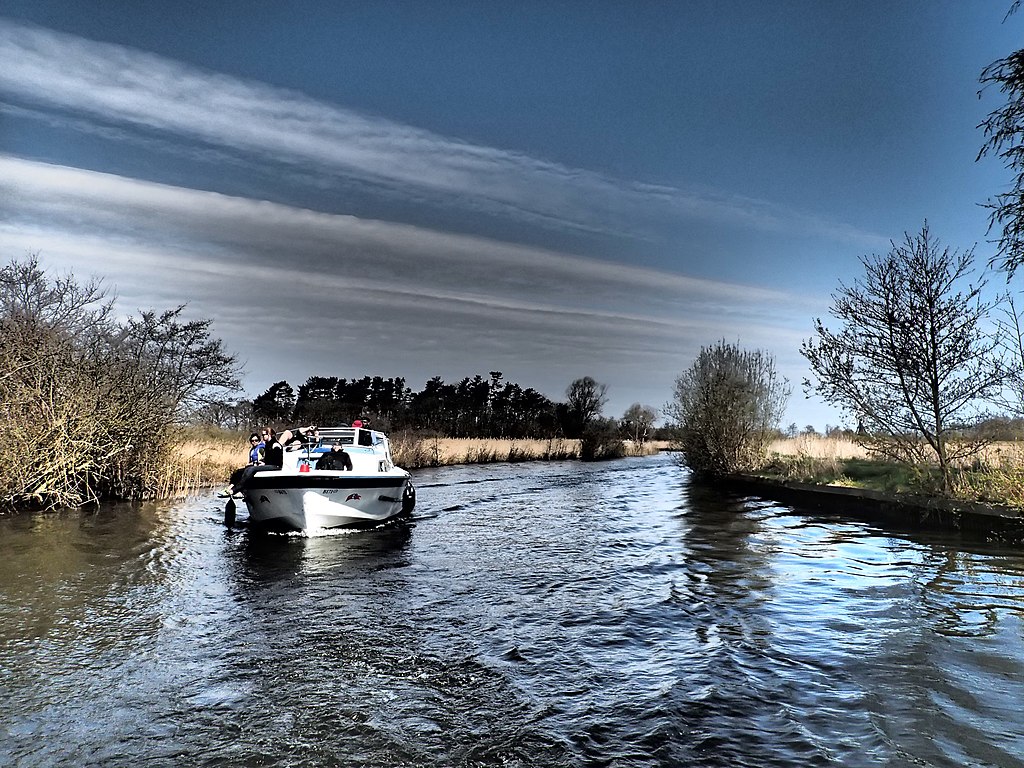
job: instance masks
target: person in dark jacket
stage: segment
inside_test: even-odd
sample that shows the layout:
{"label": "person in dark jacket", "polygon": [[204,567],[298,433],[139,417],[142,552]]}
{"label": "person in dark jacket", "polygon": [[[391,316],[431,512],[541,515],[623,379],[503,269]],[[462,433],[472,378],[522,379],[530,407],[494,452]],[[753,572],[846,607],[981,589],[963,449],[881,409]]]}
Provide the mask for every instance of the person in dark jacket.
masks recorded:
{"label": "person in dark jacket", "polygon": [[[272,427],[267,427],[262,430],[262,436],[264,444],[264,448],[263,465],[272,466],[279,468],[283,466],[284,448],[282,444],[278,439],[276,431]],[[286,430],[285,434],[290,436],[291,433]]]}
{"label": "person in dark jacket", "polygon": [[351,471],[353,467],[351,458],[340,443],[334,443],[330,452],[323,454],[317,461],[315,469],[319,470],[346,470]]}

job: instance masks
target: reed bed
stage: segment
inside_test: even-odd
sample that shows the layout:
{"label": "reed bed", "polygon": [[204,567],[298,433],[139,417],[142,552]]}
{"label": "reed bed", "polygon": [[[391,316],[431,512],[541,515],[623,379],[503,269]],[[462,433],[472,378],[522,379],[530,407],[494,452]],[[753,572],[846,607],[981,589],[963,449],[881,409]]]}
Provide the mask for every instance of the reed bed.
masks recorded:
{"label": "reed bed", "polygon": [[392,437],[392,452],[396,464],[407,469],[465,464],[571,459],[579,458],[580,441],[555,438],[548,440],[518,440],[426,437],[405,433]]}
{"label": "reed bed", "polygon": [[232,471],[246,463],[249,446],[247,435],[225,432],[191,435],[170,447],[167,460],[156,478],[154,494],[158,498],[182,498],[202,489],[225,484]]}
{"label": "reed bed", "polygon": [[847,484],[848,480],[844,473],[850,459],[866,459],[869,454],[864,448],[848,438],[813,435],[800,435],[795,437],[776,440],[769,447],[768,456],[762,471],[790,480],[815,483]]}
{"label": "reed bed", "polygon": [[963,462],[954,476],[954,492],[958,498],[1002,504],[1020,508],[1024,506],[1024,445],[1014,441],[992,443],[987,446],[969,462]]}
{"label": "reed bed", "polygon": [[[408,432],[391,435],[392,454],[396,464],[407,469],[469,464],[579,459],[581,441],[557,438],[543,440],[511,439],[460,439],[429,436]],[[159,498],[182,498],[205,488],[224,485],[232,471],[246,462],[248,448],[247,435],[232,432],[195,430],[187,433],[185,438],[172,446],[155,482],[154,495]],[[668,447],[668,443],[648,442],[641,445],[625,440],[626,456],[652,455]]]}
{"label": "reed bed", "polygon": [[803,455],[823,459],[846,458],[866,458],[870,455],[867,450],[852,440],[844,437],[835,437],[815,435],[800,435],[795,437],[776,440],[769,447],[770,452],[788,456],[798,456]]}
{"label": "reed bed", "polygon": [[[408,469],[466,464],[580,459],[580,440],[559,438],[543,439],[488,439],[427,437],[405,434],[392,436],[392,451],[396,464]],[[630,456],[653,455],[667,447],[667,443],[655,442],[635,444],[631,441],[624,441],[625,455]]]}
{"label": "reed bed", "polygon": [[[843,437],[833,437],[813,435],[803,435],[795,437],[777,440],[769,447],[770,452],[786,456],[808,456],[821,459],[861,459],[872,458],[873,454],[854,440]],[[983,447],[975,457],[960,464],[962,468],[1013,466],[1024,467],[1024,443],[1013,441],[1002,441],[989,444]]]}

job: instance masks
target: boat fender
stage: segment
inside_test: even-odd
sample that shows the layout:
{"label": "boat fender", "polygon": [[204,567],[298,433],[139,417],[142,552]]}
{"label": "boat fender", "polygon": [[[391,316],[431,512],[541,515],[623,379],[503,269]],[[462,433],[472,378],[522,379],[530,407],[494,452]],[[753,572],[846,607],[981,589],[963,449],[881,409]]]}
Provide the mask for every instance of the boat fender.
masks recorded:
{"label": "boat fender", "polygon": [[410,481],[403,492],[402,503],[402,513],[406,514],[410,513],[414,509],[416,501],[416,492],[412,483]]}
{"label": "boat fender", "polygon": [[229,498],[225,506],[224,519],[224,525],[227,527],[233,527],[236,516],[236,507],[234,499]]}

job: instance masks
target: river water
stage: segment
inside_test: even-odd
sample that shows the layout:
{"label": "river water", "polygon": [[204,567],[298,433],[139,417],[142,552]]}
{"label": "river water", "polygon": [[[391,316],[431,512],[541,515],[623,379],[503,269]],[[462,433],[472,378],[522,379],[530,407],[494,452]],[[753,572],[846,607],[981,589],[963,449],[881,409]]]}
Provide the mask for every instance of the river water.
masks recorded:
{"label": "river water", "polygon": [[173,504],[105,507],[98,512],[0,518],[0,766],[1024,766],[1024,551],[939,536],[910,535],[693,485],[668,455],[593,464],[571,462],[453,467],[415,472],[419,501],[413,520],[384,529],[318,537],[262,536],[222,528],[222,502],[210,496]]}

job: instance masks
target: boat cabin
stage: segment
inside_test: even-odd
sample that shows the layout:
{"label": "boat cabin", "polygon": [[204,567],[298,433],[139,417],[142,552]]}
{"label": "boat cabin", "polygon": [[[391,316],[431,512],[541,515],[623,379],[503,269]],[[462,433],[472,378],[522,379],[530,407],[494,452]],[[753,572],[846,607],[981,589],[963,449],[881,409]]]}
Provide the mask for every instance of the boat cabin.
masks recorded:
{"label": "boat cabin", "polygon": [[351,427],[319,427],[319,438],[316,443],[294,444],[285,448],[285,466],[305,471],[304,466],[311,470],[320,456],[328,452],[335,443],[341,444],[352,460],[353,472],[362,473],[386,472],[394,467],[389,442],[383,433],[365,428]]}

